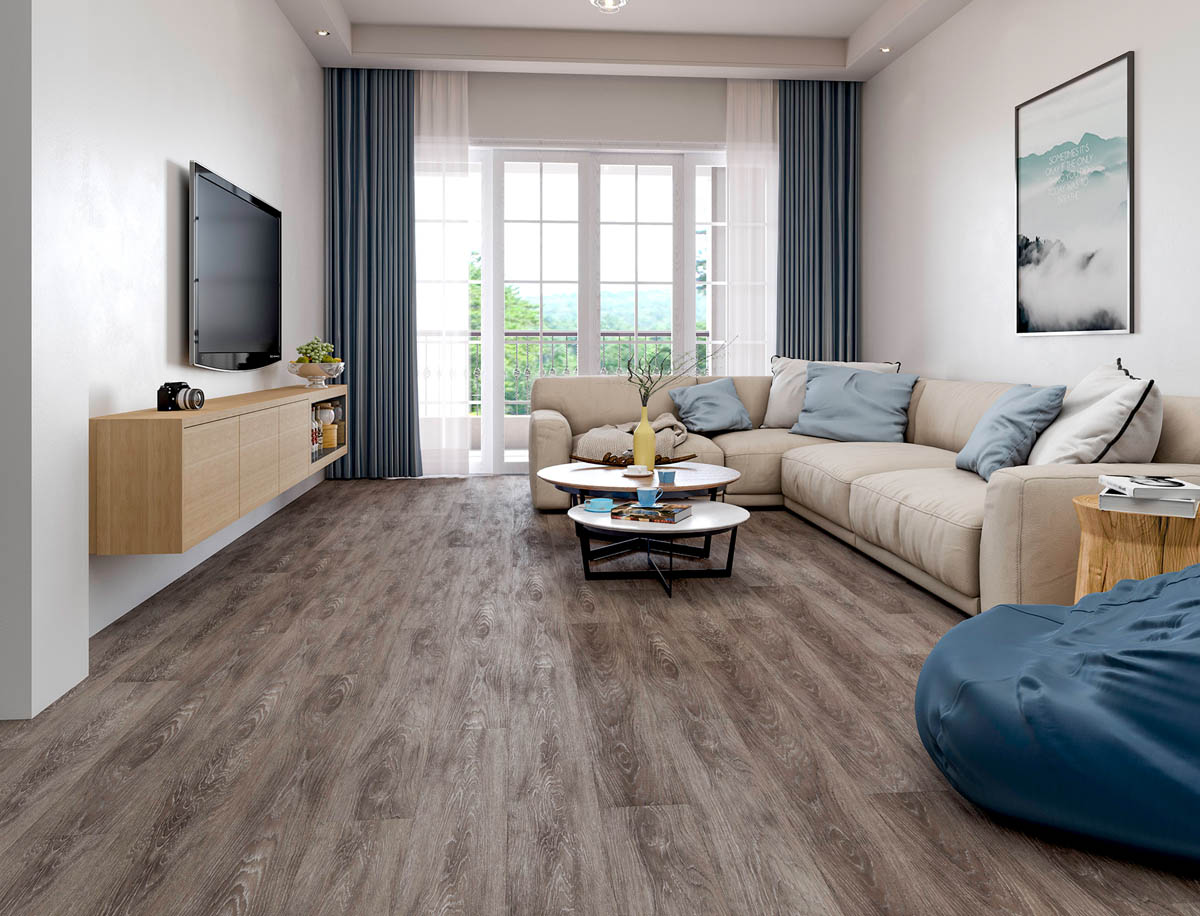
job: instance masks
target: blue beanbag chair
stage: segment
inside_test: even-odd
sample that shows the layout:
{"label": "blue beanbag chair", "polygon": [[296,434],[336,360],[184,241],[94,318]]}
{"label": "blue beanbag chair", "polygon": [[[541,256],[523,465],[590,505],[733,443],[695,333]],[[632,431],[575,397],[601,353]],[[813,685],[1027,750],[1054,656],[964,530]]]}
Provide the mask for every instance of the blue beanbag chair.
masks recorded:
{"label": "blue beanbag chair", "polygon": [[998,813],[1111,842],[1200,860],[1200,564],[1142,581],[1123,581],[1107,592],[1087,596],[1073,607],[1003,604],[954,626],[936,645],[921,670],[914,701],[918,730],[928,753],[955,789],[972,802]]}

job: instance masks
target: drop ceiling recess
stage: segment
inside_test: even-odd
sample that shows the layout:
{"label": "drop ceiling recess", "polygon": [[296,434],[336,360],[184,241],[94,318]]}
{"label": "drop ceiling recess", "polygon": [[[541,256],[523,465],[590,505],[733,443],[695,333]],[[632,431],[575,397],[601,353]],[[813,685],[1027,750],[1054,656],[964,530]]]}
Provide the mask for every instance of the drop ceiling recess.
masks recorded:
{"label": "drop ceiling recess", "polygon": [[[965,6],[969,0],[742,0],[734,5],[721,0],[597,0],[510,0],[505,4],[483,4],[473,0],[328,0],[276,0],[316,59],[325,66],[403,67],[478,71],[717,77],[867,79]],[[619,4],[616,12],[605,14],[599,4]]]}

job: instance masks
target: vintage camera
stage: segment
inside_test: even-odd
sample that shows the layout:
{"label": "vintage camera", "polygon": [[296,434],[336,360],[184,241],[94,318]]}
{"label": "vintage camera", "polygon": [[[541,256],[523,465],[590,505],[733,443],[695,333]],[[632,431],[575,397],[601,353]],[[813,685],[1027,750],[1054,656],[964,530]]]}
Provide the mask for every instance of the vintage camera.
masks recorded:
{"label": "vintage camera", "polygon": [[200,389],[192,388],[185,382],[165,382],[157,391],[158,402],[157,411],[196,410],[203,407],[205,400],[204,392]]}

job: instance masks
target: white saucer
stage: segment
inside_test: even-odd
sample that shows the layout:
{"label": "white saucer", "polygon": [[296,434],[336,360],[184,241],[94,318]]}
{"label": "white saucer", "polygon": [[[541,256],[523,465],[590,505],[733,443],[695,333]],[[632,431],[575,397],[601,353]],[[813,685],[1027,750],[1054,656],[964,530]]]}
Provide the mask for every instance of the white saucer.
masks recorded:
{"label": "white saucer", "polygon": [[627,471],[623,471],[623,476],[640,479],[650,478],[654,476],[655,471],[651,471],[645,474],[637,474],[631,473]]}

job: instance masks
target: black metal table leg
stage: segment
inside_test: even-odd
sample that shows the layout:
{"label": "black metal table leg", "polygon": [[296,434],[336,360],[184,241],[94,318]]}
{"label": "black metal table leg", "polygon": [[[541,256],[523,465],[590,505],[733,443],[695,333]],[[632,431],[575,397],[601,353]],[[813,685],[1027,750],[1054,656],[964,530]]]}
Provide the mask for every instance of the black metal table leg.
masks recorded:
{"label": "black metal table leg", "polygon": [[[616,580],[657,579],[669,597],[673,595],[674,580],[685,578],[727,578],[731,576],[735,557],[737,526],[704,534],[705,546],[701,548],[676,543],[677,538],[644,536],[632,538],[608,537],[608,532],[598,532],[588,528],[580,522],[576,522],[576,532],[580,541],[581,557],[585,580]],[[712,536],[726,532],[730,534],[725,567],[707,567],[700,569],[674,569],[675,555],[707,559]],[[639,570],[597,570],[592,568],[591,561],[613,558],[633,551],[646,552],[647,568]],[[654,553],[666,553],[668,562],[665,571],[655,560]],[[615,541],[597,549],[591,546],[591,540],[597,536],[602,540]]]}

